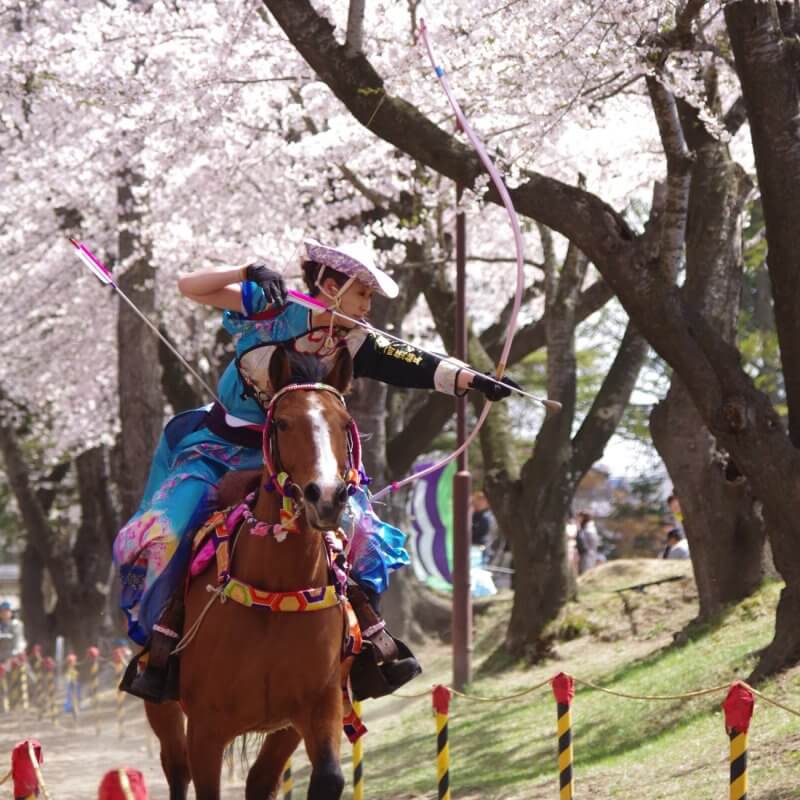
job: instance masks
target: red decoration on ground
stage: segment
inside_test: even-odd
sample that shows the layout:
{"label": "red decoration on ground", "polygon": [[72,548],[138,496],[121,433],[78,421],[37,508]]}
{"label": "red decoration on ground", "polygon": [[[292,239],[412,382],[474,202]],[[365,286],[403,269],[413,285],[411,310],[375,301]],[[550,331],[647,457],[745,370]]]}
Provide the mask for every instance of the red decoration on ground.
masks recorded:
{"label": "red decoration on ground", "polygon": [[571,675],[560,672],[551,680],[551,687],[557,703],[567,705],[571,705],[575,692],[574,681]]}
{"label": "red decoration on ground", "polygon": [[31,796],[38,797],[39,793],[39,785],[34,765],[31,761],[29,750],[29,742],[32,747],[38,763],[43,763],[42,747],[38,741],[32,739],[22,741],[15,746],[12,752],[12,774],[14,793],[14,798],[27,798]]}
{"label": "red decoration on ground", "polygon": [[[101,782],[98,793],[98,800],[137,800],[148,800],[149,796],[143,776],[140,771],[130,768],[107,771]],[[123,788],[122,783],[126,778],[130,790],[127,794]]]}
{"label": "red decoration on ground", "polygon": [[725,700],[722,704],[725,716],[725,726],[729,734],[734,730],[738,733],[747,733],[754,708],[754,695],[744,683],[736,682],[730,688]]}

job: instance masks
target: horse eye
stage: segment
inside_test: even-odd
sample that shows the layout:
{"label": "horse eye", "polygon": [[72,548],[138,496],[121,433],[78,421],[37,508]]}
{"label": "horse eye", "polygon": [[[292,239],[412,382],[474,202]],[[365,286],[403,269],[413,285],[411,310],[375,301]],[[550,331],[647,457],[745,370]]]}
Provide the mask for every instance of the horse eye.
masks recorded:
{"label": "horse eye", "polygon": [[275,423],[279,431],[285,432],[284,431],[288,430],[288,424],[285,420],[281,419],[275,419]]}

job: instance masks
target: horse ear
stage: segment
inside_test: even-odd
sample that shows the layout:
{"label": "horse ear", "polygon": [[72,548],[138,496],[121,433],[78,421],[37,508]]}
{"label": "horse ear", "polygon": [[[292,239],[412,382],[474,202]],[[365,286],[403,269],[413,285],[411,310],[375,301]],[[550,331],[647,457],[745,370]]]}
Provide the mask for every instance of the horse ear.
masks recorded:
{"label": "horse ear", "polygon": [[270,383],[273,393],[277,393],[279,391],[291,382],[291,370],[288,355],[283,347],[276,347],[270,360],[269,367],[269,375]]}
{"label": "horse ear", "polygon": [[337,389],[340,393],[345,394],[350,390],[353,377],[353,363],[352,358],[347,348],[341,347],[338,352],[331,370],[325,379],[325,383]]}

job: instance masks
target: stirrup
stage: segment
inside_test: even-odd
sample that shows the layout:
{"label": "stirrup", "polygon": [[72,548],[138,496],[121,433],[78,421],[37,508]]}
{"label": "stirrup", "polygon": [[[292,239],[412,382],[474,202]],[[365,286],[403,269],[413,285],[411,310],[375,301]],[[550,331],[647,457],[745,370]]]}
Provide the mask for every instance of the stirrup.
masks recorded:
{"label": "stirrup", "polygon": [[395,639],[399,658],[390,662],[378,663],[377,655],[372,648],[365,649],[354,659],[350,673],[351,690],[354,698],[359,701],[369,698],[377,698],[390,694],[414,678],[422,672],[422,668],[406,644],[399,639]]}
{"label": "stirrup", "polygon": [[148,702],[159,704],[163,702],[176,701],[180,699],[180,688],[179,659],[177,655],[170,655],[165,669],[160,669],[147,665],[140,673],[139,668],[139,659],[147,651],[146,649],[131,659],[124,673],[118,688],[123,691]]}

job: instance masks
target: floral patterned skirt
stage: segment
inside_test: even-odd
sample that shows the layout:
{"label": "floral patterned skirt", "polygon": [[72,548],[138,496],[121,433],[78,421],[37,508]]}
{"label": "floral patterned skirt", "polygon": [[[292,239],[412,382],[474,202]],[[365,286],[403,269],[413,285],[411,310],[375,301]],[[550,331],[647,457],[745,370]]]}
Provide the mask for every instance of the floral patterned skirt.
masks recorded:
{"label": "floral patterned skirt", "polygon": [[[205,411],[188,411],[172,419],[165,430],[154,457],[143,499],[136,513],[117,534],[113,547],[114,560],[120,571],[122,586],[121,607],[128,617],[128,633],[132,640],[143,645],[187,568],[194,533],[217,508],[217,486],[224,475],[231,470],[261,469],[263,465],[261,450],[232,444],[204,428]],[[405,534],[379,519],[372,509],[367,491],[359,491],[349,499],[342,526],[352,540],[349,557],[354,578],[379,593],[388,587],[389,573],[410,561],[404,546]]]}

